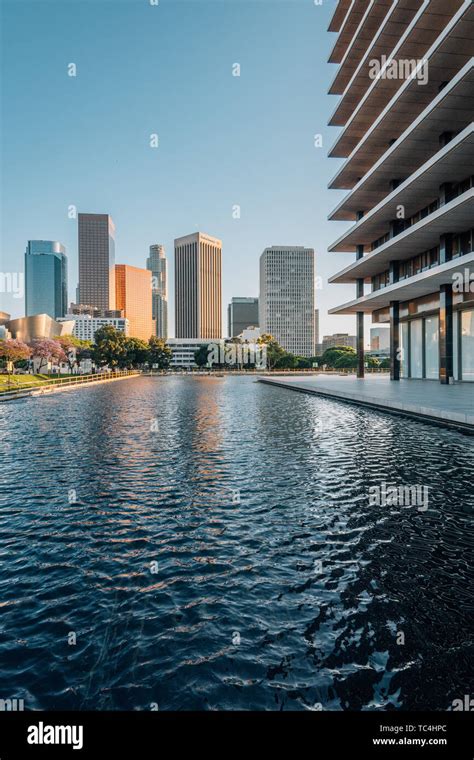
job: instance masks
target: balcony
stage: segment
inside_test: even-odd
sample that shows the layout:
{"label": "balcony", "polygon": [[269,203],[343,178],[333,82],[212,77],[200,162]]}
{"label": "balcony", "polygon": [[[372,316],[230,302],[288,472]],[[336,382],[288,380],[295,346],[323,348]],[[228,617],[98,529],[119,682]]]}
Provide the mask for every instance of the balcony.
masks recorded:
{"label": "balcony", "polygon": [[[474,7],[471,0],[466,0],[458,11],[443,29],[427,52],[421,40],[424,33],[422,29],[402,55],[394,56],[395,60],[424,58],[427,62],[429,73],[428,83],[420,85],[415,77],[403,80],[383,78],[374,79],[370,87],[354,111],[330,152],[330,157],[347,157],[373,126],[389,120],[390,135],[385,143],[385,149],[390,139],[396,139],[437,95],[443,84],[450,81],[470,59],[474,53]],[[384,150],[380,150],[372,158],[372,165]],[[426,33],[429,37],[434,31],[430,29]],[[442,14],[443,23],[446,23],[446,15]]]}
{"label": "balcony", "polygon": [[[397,218],[397,208],[403,205],[407,221],[420,210],[439,200],[441,183],[455,183],[459,178],[474,172],[474,122],[470,125],[439,151],[373,208],[344,234],[329,248],[329,252],[339,252],[356,251],[356,245],[369,246],[388,231],[390,222]],[[366,195],[364,205],[369,205],[371,197]],[[360,201],[364,200],[363,193],[359,193]]]}
{"label": "balcony", "polygon": [[359,312],[370,314],[376,310],[388,307],[391,301],[399,301],[403,302],[416,299],[435,292],[444,284],[453,283],[453,275],[457,272],[465,273],[465,269],[470,275],[474,275],[474,252],[466,255],[424,271],[411,277],[378,290],[340,306],[329,310],[328,314],[353,314]]}

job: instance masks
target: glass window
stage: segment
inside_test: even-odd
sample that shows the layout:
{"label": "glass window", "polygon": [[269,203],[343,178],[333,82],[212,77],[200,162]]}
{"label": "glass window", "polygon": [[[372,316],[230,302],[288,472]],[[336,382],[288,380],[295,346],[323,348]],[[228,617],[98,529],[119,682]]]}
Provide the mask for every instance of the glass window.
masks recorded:
{"label": "glass window", "polygon": [[437,379],[439,375],[439,320],[437,316],[433,316],[425,319],[425,363],[426,379]]}
{"label": "glass window", "polygon": [[408,322],[404,322],[400,324],[400,338],[401,358],[400,377],[408,378]]}
{"label": "glass window", "polygon": [[423,325],[423,319],[412,320],[410,324],[410,374],[411,378],[422,378],[423,374],[423,364],[422,357],[423,347],[422,343]]}
{"label": "glass window", "polygon": [[474,310],[469,310],[461,312],[461,351],[462,373],[462,380],[474,382]]}
{"label": "glass window", "polygon": [[459,380],[459,354],[458,350],[459,332],[459,320],[460,316],[459,312],[454,312],[453,315],[453,374],[455,380]]}

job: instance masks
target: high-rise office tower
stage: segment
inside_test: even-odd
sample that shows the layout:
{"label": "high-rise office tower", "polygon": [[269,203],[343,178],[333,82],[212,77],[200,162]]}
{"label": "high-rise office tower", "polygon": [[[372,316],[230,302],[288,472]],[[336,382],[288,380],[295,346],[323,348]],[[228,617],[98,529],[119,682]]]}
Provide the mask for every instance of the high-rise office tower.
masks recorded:
{"label": "high-rise office tower", "polygon": [[222,241],[205,234],[198,232],[175,240],[175,326],[176,338],[188,338],[217,339],[222,338]]}
{"label": "high-rise office tower", "polygon": [[164,246],[158,244],[149,246],[149,256],[147,260],[147,268],[152,274],[152,289],[151,293],[152,303],[152,313],[154,325],[154,333],[157,337],[165,339],[168,337],[168,311],[167,288],[167,263]]}
{"label": "high-rise office tower", "polygon": [[260,282],[259,317],[261,334],[270,333],[285,350],[299,356],[310,357],[314,355],[315,341],[315,292],[314,249],[296,246],[273,246],[265,249],[260,258]]}
{"label": "high-rise office tower", "polygon": [[437,379],[444,385],[456,380],[474,382],[474,307],[470,279],[474,277],[474,4],[466,0],[432,0],[428,2],[362,3],[339,0],[328,30],[338,33],[329,60],[338,64],[329,93],[340,96],[329,122],[340,129],[329,154],[340,161],[329,188],[347,191],[330,216],[331,220],[348,222],[351,226],[328,248],[332,252],[353,252],[354,261],[329,279],[330,283],[353,283],[355,298],[330,310],[330,314],[355,315],[357,327],[358,375],[364,376],[364,315],[371,315],[373,323],[390,325],[391,378]]}
{"label": "high-rise office tower", "polygon": [[258,298],[244,297],[233,297],[228,307],[228,337],[235,337],[239,335],[249,327],[259,327]]}
{"label": "high-rise office tower", "polygon": [[116,284],[116,308],[123,311],[123,316],[129,321],[129,337],[139,338],[145,341],[149,340],[153,333],[152,306],[151,294],[152,276],[149,270],[122,264],[115,266]]}
{"label": "high-rise office tower", "polygon": [[57,241],[29,240],[25,253],[25,316],[32,316],[45,313],[53,318],[64,317],[67,310],[67,260],[64,246]]}
{"label": "high-rise office tower", "polygon": [[315,309],[315,339],[314,337],[315,343],[315,348],[314,355],[316,355],[317,351],[316,349],[319,344],[319,309]]}
{"label": "high-rise office tower", "polygon": [[79,295],[80,302],[97,308],[106,310],[115,309],[115,226],[109,214],[97,214],[79,213],[78,218]]}

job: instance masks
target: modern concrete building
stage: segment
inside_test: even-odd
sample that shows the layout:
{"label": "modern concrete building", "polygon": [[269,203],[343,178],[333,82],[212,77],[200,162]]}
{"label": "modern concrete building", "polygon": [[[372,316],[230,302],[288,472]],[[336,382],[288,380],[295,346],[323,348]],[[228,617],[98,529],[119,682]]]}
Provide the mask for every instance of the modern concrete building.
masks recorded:
{"label": "modern concrete building", "polygon": [[37,240],[29,240],[25,253],[25,312],[28,317],[45,313],[54,318],[63,317],[67,309],[67,260],[64,246],[57,241]]}
{"label": "modern concrete building", "polygon": [[391,377],[438,379],[443,383],[474,380],[474,10],[472,0],[400,0],[395,4],[383,0],[367,3],[339,0],[329,30],[339,33],[329,60],[340,65],[329,92],[341,96],[329,123],[342,129],[328,155],[344,159],[329,187],[348,191],[329,218],[354,223],[328,250],[355,253],[356,261],[329,279],[333,283],[355,283],[356,298],[332,310],[331,314],[356,314],[360,377],[364,375],[364,315],[371,315],[373,323],[390,325]]}
{"label": "modern concrete building", "polygon": [[228,337],[237,337],[246,329],[250,327],[259,327],[258,298],[246,297],[233,297],[229,305],[227,314],[228,318]]}
{"label": "modern concrete building", "polygon": [[152,315],[154,326],[154,335],[165,340],[168,336],[168,306],[167,283],[167,262],[164,245],[156,244],[149,247],[149,255],[146,266],[152,272]]}
{"label": "modern concrete building", "polygon": [[78,213],[78,249],[79,271],[79,285],[78,302],[91,305],[99,309],[115,309],[115,226],[109,214],[100,214]]}
{"label": "modern concrete building", "polygon": [[175,328],[176,338],[211,339],[221,339],[222,333],[222,241],[200,232],[189,235],[174,240],[175,256]]}
{"label": "modern concrete building", "polygon": [[52,318],[47,314],[39,314],[37,315],[23,317],[11,320],[5,324],[6,329],[8,330],[12,338],[28,343],[35,339],[46,338],[53,339],[64,335],[68,335],[72,334],[75,323],[71,320],[60,319],[56,320]]}
{"label": "modern concrete building", "polygon": [[319,344],[319,309],[315,309],[315,336],[314,338],[315,342],[315,346],[314,355],[317,355],[317,351]]}
{"label": "modern concrete building", "polygon": [[304,357],[314,356],[315,344],[315,290],[314,249],[297,246],[273,246],[265,249],[260,258],[259,326],[262,334],[270,333],[286,351]]}
{"label": "modern concrete building", "polygon": [[202,345],[209,346],[209,343],[220,347],[224,345],[223,339],[216,339],[211,342],[205,341],[201,339],[169,339],[167,343],[172,352],[172,357],[170,367],[176,369],[192,369],[198,366],[194,359],[196,352]]}
{"label": "modern concrete building", "polygon": [[327,336],[323,336],[322,346],[321,346],[323,354],[327,349],[341,346],[350,347],[356,349],[357,345],[357,341],[356,336],[350,335],[346,333],[338,333],[331,335]]}
{"label": "modern concrete building", "polygon": [[146,341],[152,336],[153,330],[151,288],[152,284],[152,276],[149,270],[121,264],[115,266],[116,280],[116,307],[123,312],[123,316],[128,320],[130,337],[139,338]]}
{"label": "modern concrete building", "polygon": [[114,328],[128,336],[130,332],[129,327],[129,320],[122,317],[117,318],[111,317],[96,317],[85,314],[67,314],[65,319],[73,323],[72,334],[79,339],[94,342],[95,334],[97,330],[107,325],[113,326]]}

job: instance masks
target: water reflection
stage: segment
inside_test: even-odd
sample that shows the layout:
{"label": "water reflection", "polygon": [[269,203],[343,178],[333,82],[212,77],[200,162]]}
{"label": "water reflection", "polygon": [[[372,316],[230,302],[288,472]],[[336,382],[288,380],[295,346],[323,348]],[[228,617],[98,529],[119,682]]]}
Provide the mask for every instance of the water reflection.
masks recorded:
{"label": "water reflection", "polygon": [[[4,475],[0,484],[0,584],[2,611],[0,650],[0,690],[25,701],[27,708],[100,709],[148,709],[152,702],[165,709],[316,709],[447,709],[453,700],[468,692],[471,597],[468,584],[472,525],[474,441],[457,433],[256,383],[246,378],[182,378],[140,378],[0,407],[0,461]],[[429,510],[369,506],[368,487],[382,482],[430,485]],[[68,645],[69,632],[77,633],[77,644]]]}

